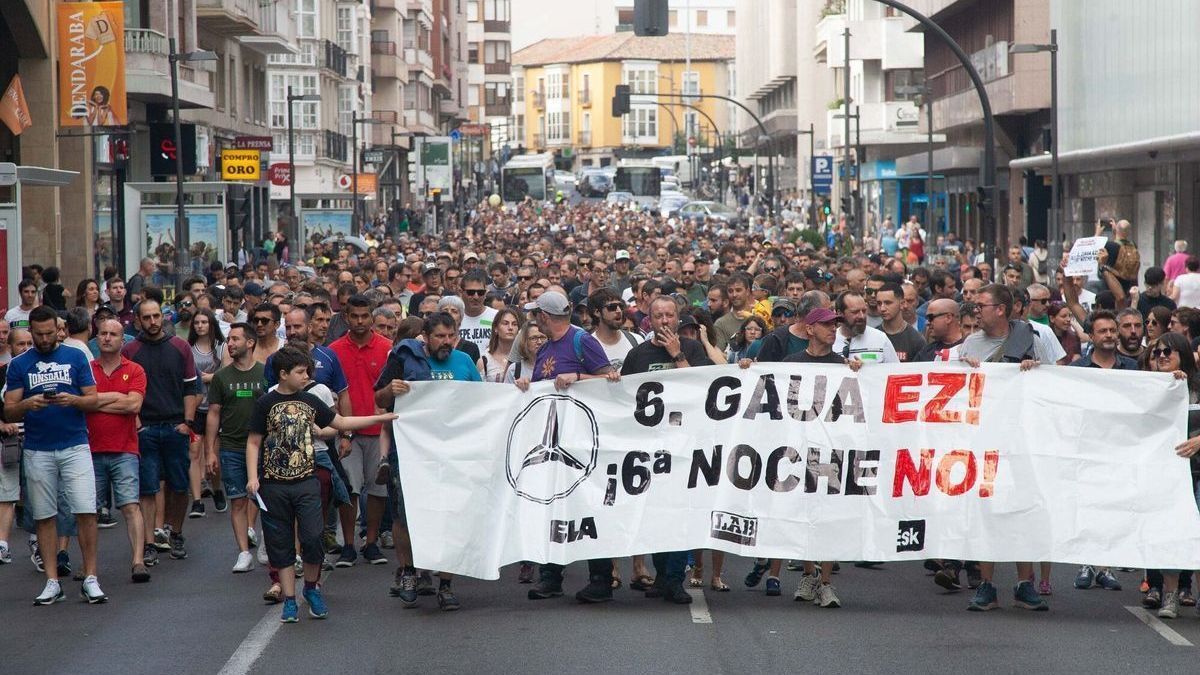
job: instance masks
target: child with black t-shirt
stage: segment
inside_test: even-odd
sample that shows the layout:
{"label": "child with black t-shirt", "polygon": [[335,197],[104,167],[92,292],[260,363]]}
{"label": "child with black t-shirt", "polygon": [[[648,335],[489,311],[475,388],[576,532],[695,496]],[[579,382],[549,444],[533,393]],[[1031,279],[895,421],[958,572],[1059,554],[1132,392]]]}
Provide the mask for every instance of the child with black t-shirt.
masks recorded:
{"label": "child with black t-shirt", "polygon": [[[304,569],[304,596],[312,618],[326,618],[328,611],[320,590],[319,582],[324,553],[321,537],[324,525],[319,482],[315,473],[314,434],[329,427],[341,431],[352,431],[395,420],[395,413],[356,417],[341,417],[314,395],[303,390],[311,379],[314,364],[310,354],[286,345],[274,354],[272,366],[278,378],[278,388],[257,399],[251,420],[246,452],[247,492],[258,496],[264,507],[261,514],[265,548],[272,568],[285,569],[295,562],[295,540],[299,539]],[[298,621],[295,580],[292,574],[281,574],[280,581],[284,597],[281,621],[287,623]]]}

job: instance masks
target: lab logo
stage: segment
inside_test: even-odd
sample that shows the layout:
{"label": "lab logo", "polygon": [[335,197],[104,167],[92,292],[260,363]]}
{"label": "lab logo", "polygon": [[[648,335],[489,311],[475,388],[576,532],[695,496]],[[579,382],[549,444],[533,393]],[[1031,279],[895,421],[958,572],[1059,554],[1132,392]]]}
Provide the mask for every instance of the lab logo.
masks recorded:
{"label": "lab logo", "polygon": [[507,481],[520,497],[541,504],[547,504],[566,497],[588,478],[597,463],[599,443],[598,429],[594,413],[584,404],[564,394],[547,394],[534,399],[514,419],[508,435],[506,458]]}
{"label": "lab logo", "polygon": [[755,545],[758,531],[758,518],[721,511],[712,511],[710,537],[742,545],[751,546]]}
{"label": "lab logo", "polygon": [[925,520],[912,520],[910,521],[899,521],[897,534],[896,547],[896,552],[916,551],[920,551],[924,550],[924,545],[926,526]]}

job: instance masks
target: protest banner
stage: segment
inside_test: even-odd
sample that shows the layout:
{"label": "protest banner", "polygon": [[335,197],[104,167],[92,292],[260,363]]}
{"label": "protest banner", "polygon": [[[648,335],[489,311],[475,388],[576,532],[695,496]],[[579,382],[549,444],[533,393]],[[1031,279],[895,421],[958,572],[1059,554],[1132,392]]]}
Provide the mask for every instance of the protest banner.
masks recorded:
{"label": "protest banner", "polygon": [[1099,254],[1107,242],[1107,237],[1085,237],[1076,240],[1070,250],[1067,263],[1064,272],[1066,276],[1089,276],[1097,273]]}
{"label": "protest banner", "polygon": [[1187,385],[1164,374],[1047,367],[1021,373],[1016,366],[986,364],[978,369],[952,363],[865,366],[857,375],[844,366],[785,364],[691,368],[627,377],[616,383],[585,381],[558,393],[550,382],[535,383],[527,394],[510,385],[420,381],[397,400],[395,430],[402,487],[416,566],[494,580],[501,565],[523,560],[562,563],[591,558],[710,547],[745,556],[817,560],[907,560],[942,558],[994,561],[1046,561],[1189,570],[1200,566],[1200,515],[1193,497],[1188,460],[1175,456],[1174,447],[1186,437]]}

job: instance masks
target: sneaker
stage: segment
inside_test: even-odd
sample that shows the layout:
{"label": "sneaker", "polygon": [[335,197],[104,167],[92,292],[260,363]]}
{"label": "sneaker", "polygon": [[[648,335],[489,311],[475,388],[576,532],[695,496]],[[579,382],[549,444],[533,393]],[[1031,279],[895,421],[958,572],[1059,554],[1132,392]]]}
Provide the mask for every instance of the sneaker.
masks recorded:
{"label": "sneaker", "polygon": [[298,554],[293,565],[293,567],[296,578],[301,579],[304,575],[304,564],[302,560]]}
{"label": "sneaker", "polygon": [[606,602],[612,600],[612,587],[610,575],[592,575],[588,584],[575,595],[578,602],[589,604],[594,604]]}
{"label": "sneaker", "polygon": [[100,604],[106,602],[108,599],[99,586],[97,577],[93,575],[89,575],[84,580],[81,589],[81,596],[90,604]]}
{"label": "sneaker", "polygon": [[430,571],[424,570],[417,576],[416,587],[416,592],[422,596],[431,596],[435,594],[435,591]]}
{"label": "sneaker", "polygon": [[518,577],[518,583],[525,584],[533,583],[534,577],[534,569],[532,563],[522,563],[519,570]]}
{"label": "sneaker", "polygon": [[321,565],[321,570],[324,572],[333,571],[334,567],[333,563],[327,559],[323,559]]}
{"label": "sneaker", "polygon": [[202,487],[201,498],[209,498],[214,496],[214,492],[212,488],[209,480],[206,478],[202,480]]}
{"label": "sneaker", "polygon": [[34,606],[50,605],[66,599],[58,580],[47,580],[45,587],[41,594],[35,598],[33,602]]}
{"label": "sneaker", "polygon": [[968,611],[988,611],[998,608],[996,589],[992,583],[985,581],[981,581],[972,600],[968,606]]}
{"label": "sneaker", "polygon": [[38,547],[36,538],[31,538],[29,541],[30,555],[30,560],[39,573],[44,573],[44,562],[41,556],[39,547]]}
{"label": "sneaker", "polygon": [[943,566],[939,561],[932,559],[926,559],[923,563],[923,568],[927,571],[931,573],[931,575],[941,570]]}
{"label": "sneaker", "polygon": [[788,571],[803,571],[803,562],[796,560],[788,560],[785,566]]}
{"label": "sneaker", "polygon": [[693,600],[692,596],[684,589],[681,583],[666,585],[662,590],[662,598],[664,601],[676,604],[691,604]]}
{"label": "sneaker", "polygon": [[170,525],[167,525],[162,528],[154,528],[154,546],[160,551],[169,551],[171,547],[170,544],[170,537],[171,529]]}
{"label": "sneaker", "polygon": [[151,577],[146,565],[144,564],[137,564],[132,566],[131,574],[131,578],[134,583],[145,583],[149,582]]}
{"label": "sneaker", "polygon": [[144,564],[148,567],[156,566],[159,562],[159,557],[158,550],[152,545],[146,544],[143,548],[143,556]]}
{"label": "sneaker", "polygon": [[1119,581],[1110,570],[1105,570],[1096,576],[1096,583],[1105,590],[1118,591],[1122,590],[1122,587]]}
{"label": "sneaker", "polygon": [[117,525],[117,521],[112,515],[110,509],[106,508],[101,508],[98,513],[97,522],[97,527],[101,529],[108,529]]}
{"label": "sneaker", "polygon": [[395,549],[392,532],[384,532],[380,533],[379,538],[379,544],[380,548],[389,549]]}
{"label": "sneaker", "polygon": [[966,567],[968,583],[968,588],[973,589],[978,589],[982,582],[981,574],[977,565],[969,565]]}
{"label": "sneaker", "polygon": [[765,588],[765,595],[770,596],[777,596],[781,595],[781,585],[778,577],[767,577]]}
{"label": "sneaker", "polygon": [[381,552],[377,544],[372,543],[364,545],[360,552],[365,561],[373,565],[387,564],[388,560]]}
{"label": "sneaker", "polygon": [[284,600],[280,619],[282,623],[294,623],[298,622],[298,605],[296,599],[293,597],[289,597]]}
{"label": "sneaker", "polygon": [[814,603],[823,608],[840,608],[840,601],[832,585],[828,583],[822,583],[817,589]]}
{"label": "sneaker", "polygon": [[171,533],[170,538],[170,558],[177,560],[182,560],[187,558],[187,552],[185,546],[185,537],[181,534]]}
{"label": "sneaker", "polygon": [[199,500],[194,500],[192,503],[187,516],[189,518],[200,518],[206,516],[206,510],[203,502]]}
{"label": "sneaker", "polygon": [[1038,593],[1032,582],[1026,581],[1021,581],[1014,589],[1014,606],[1018,608],[1034,611],[1047,611],[1049,608],[1048,603],[1045,602]]}
{"label": "sneaker", "polygon": [[335,563],[335,567],[340,568],[347,568],[352,567],[357,559],[357,554],[352,546],[342,546],[340,555]]}
{"label": "sneaker", "polygon": [[0,544],[0,564],[11,564],[13,560],[12,556],[7,544]]}
{"label": "sneaker", "polygon": [[68,577],[71,575],[71,567],[69,553],[65,550],[57,552],[56,559],[57,574],[60,579]]}
{"label": "sneaker", "polygon": [[1052,595],[1052,585],[1048,579],[1042,579],[1038,585],[1038,591],[1039,595],[1044,596],[1048,596]]}
{"label": "sneaker", "polygon": [[934,583],[947,590],[953,592],[962,590],[962,586],[959,567],[951,565],[947,565],[940,568],[934,575]]}
{"label": "sneaker", "polygon": [[1160,590],[1156,588],[1151,588],[1144,597],[1142,601],[1142,606],[1147,609],[1156,609],[1162,606],[1162,595]]}
{"label": "sneaker", "polygon": [[328,615],[328,609],[326,605],[319,585],[309,589],[303,590],[302,595],[309,608],[309,613],[312,618],[319,619],[325,619]]}
{"label": "sneaker", "polygon": [[[416,577],[415,570],[408,568],[402,572],[399,581],[399,589],[397,596],[401,601],[404,608],[413,608],[417,606],[418,596],[416,589]],[[561,595],[560,589],[559,595]]]}
{"label": "sneaker", "polygon": [[543,566],[540,571],[539,579],[528,592],[527,597],[531,600],[539,600],[563,596],[562,583],[562,575]]}
{"label": "sneaker", "polygon": [[1095,581],[1096,577],[1095,571],[1093,567],[1089,565],[1083,565],[1080,569],[1074,581],[1074,588],[1082,590],[1091,588]]}
{"label": "sneaker", "polygon": [[258,537],[257,533],[253,527],[249,527],[247,531],[248,543],[250,548],[256,548],[258,545]]}
{"label": "sneaker", "polygon": [[249,572],[254,569],[255,565],[254,555],[247,551],[243,551],[238,554],[235,564],[232,569],[232,573],[244,573]]}
{"label": "sneaker", "polygon": [[325,530],[322,535],[322,541],[324,548],[326,554],[340,554],[342,547],[338,541],[335,532],[331,530]]}
{"label": "sneaker", "polygon": [[221,490],[214,490],[212,497],[215,511],[219,513],[225,513],[228,509],[228,501],[225,493]]}
{"label": "sneaker", "polygon": [[388,592],[391,597],[398,597],[402,589],[402,581],[404,570],[403,566],[398,566],[394,574],[393,582]]}
{"label": "sneaker", "polygon": [[794,601],[812,602],[816,596],[816,591],[819,584],[819,577],[815,574],[803,574],[799,583],[794,593]]}
{"label": "sneaker", "polygon": [[450,586],[442,586],[437,592],[437,601],[439,608],[443,611],[457,611],[461,606]]}
{"label": "sneaker", "polygon": [[268,556],[265,545],[257,548],[256,554],[255,554],[258,564],[265,566],[269,564]]}
{"label": "sneaker", "polygon": [[1192,607],[1196,606],[1197,602],[1195,597],[1192,593],[1191,589],[1185,587],[1179,589],[1177,595],[1180,606],[1185,606]]}
{"label": "sneaker", "polygon": [[744,580],[745,586],[752,588],[757,586],[769,569],[769,562],[765,559],[756,559],[753,568],[747,575]]}
{"label": "sneaker", "polygon": [[1163,597],[1161,607],[1157,613],[1157,618],[1174,619],[1178,617],[1179,607],[1179,602],[1177,594],[1173,592],[1168,592]]}
{"label": "sneaker", "polygon": [[263,600],[269,604],[278,604],[283,599],[281,586],[277,583],[273,583],[268,590],[263,593]]}

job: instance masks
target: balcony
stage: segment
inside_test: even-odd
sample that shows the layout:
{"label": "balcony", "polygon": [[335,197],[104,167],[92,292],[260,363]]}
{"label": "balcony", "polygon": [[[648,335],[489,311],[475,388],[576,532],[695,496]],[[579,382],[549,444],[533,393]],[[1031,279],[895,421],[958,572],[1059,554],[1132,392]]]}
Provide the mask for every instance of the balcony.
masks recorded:
{"label": "balcony", "polygon": [[349,60],[345,51],[334,42],[327,40],[322,40],[321,45],[319,63],[319,67],[329,70],[344,78],[350,77],[349,74],[348,64]]}
{"label": "balcony", "polygon": [[321,157],[340,162],[344,162],[348,161],[348,156],[349,140],[345,135],[326,129],[323,133],[323,141]]}
{"label": "balcony", "polygon": [[277,32],[274,3],[267,4],[257,0],[196,0],[195,9],[197,26],[223,36],[232,37],[264,35]]}
{"label": "balcony", "polygon": [[406,44],[404,52],[404,59],[410,71],[417,70],[415,71],[426,70],[432,78],[433,63],[432,56],[427,50],[411,47]]}
{"label": "balcony", "polygon": [[577,142],[580,147],[591,147],[592,143],[590,130],[582,130],[578,132],[578,138]]}
{"label": "balcony", "polygon": [[581,89],[578,93],[578,101],[581,106],[586,107],[591,107],[590,89]]}
{"label": "balcony", "polygon": [[541,90],[532,90],[531,95],[534,105],[537,110],[544,110],[545,106],[545,93]]}
{"label": "balcony", "polygon": [[[126,87],[128,98],[148,103],[168,104],[172,101],[170,79],[170,67],[168,57],[168,41],[165,35],[157,31],[148,29],[125,29],[125,61]],[[215,98],[211,88],[211,74],[207,69],[199,70],[182,63],[179,69],[179,93],[180,107],[185,109],[210,108],[214,106]]]}
{"label": "balcony", "polygon": [[485,20],[483,23],[485,33],[502,33],[507,34],[511,32],[511,21]]}
{"label": "balcony", "polygon": [[495,103],[485,104],[484,109],[485,116],[490,117],[508,117],[512,114],[511,102],[502,100]]}
{"label": "balcony", "polygon": [[394,41],[371,41],[371,54],[392,55],[396,55],[396,45]]}
{"label": "balcony", "polygon": [[373,15],[375,10],[384,10],[382,9],[392,10],[403,9],[403,4],[401,7],[397,7],[397,0],[373,0]]}
{"label": "balcony", "polygon": [[401,123],[401,116],[397,111],[389,110],[373,110],[371,114],[372,119],[376,120],[383,124],[397,124]]}
{"label": "balcony", "polygon": [[403,112],[404,125],[414,131],[418,131],[426,133],[433,133],[436,127],[433,116],[429,111],[408,109]]}
{"label": "balcony", "polygon": [[545,135],[541,133],[534,133],[533,136],[533,144],[534,148],[540,150],[546,147],[545,139]]}
{"label": "balcony", "polygon": [[507,75],[511,73],[511,63],[507,62],[497,62],[495,63],[486,63],[484,66],[484,71],[486,75]]}

